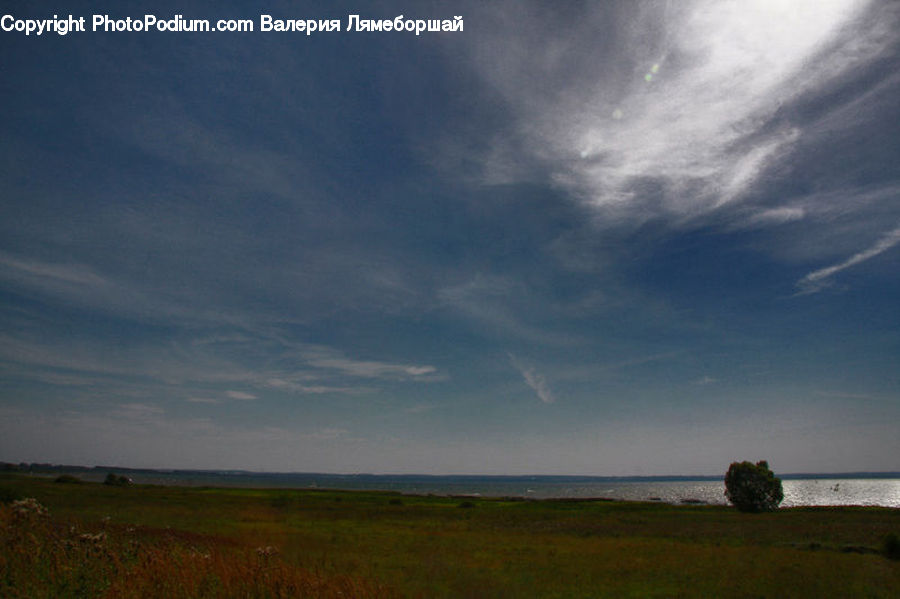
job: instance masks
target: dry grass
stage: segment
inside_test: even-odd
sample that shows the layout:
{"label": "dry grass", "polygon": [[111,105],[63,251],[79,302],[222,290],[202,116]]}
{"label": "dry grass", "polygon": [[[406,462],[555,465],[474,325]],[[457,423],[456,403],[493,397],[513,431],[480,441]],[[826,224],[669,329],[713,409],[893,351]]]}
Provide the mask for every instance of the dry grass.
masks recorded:
{"label": "dry grass", "polygon": [[153,597],[182,598],[223,597],[262,598],[348,598],[386,598],[397,596],[384,586],[358,577],[324,574],[287,564],[280,557],[278,549],[272,546],[248,547],[228,538],[146,527],[114,526],[104,521],[89,527],[55,519],[33,498],[0,507],[0,597],[17,598],[98,597],[122,599]]}

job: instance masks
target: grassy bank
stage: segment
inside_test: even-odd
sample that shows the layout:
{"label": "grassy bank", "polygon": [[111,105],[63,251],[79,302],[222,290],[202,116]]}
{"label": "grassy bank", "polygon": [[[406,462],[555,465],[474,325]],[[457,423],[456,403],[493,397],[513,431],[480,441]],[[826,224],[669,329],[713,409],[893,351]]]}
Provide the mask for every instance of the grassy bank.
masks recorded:
{"label": "grassy bank", "polygon": [[22,476],[0,476],[0,487],[20,496],[35,498],[47,511],[6,503],[0,509],[0,597],[148,596],[333,597],[658,597],[686,596],[781,597],[900,597],[900,563],[880,553],[886,536],[900,533],[900,510],[877,508],[798,508],[751,516],[718,506],[673,506],[649,503],[525,501],[402,496],[388,493],[297,490],[223,489],[62,483]]}

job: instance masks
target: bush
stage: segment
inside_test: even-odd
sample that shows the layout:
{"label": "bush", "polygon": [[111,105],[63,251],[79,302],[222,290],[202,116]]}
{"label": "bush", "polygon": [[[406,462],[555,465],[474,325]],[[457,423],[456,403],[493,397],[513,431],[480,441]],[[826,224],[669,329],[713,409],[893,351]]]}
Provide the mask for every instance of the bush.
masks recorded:
{"label": "bush", "polygon": [[895,560],[900,560],[900,538],[897,534],[891,533],[885,537],[882,546],[882,552],[885,557]]}
{"label": "bush", "polygon": [[108,473],[104,482],[105,485],[116,486],[127,486],[132,483],[131,479],[125,476],[120,476],[113,473]]}
{"label": "bush", "polygon": [[783,499],[783,492],[781,480],[770,470],[766,461],[761,461],[755,464],[748,461],[736,462],[731,464],[725,476],[725,496],[739,511],[755,513],[769,511],[776,509]]}
{"label": "bush", "polygon": [[72,475],[64,474],[57,477],[54,482],[58,483],[75,484],[82,483],[82,480]]}

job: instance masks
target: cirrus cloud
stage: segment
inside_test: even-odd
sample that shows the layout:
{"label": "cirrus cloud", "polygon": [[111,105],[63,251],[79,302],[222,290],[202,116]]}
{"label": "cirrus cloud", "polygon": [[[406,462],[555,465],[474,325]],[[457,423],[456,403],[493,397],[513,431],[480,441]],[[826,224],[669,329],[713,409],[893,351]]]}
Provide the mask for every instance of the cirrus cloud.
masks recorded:
{"label": "cirrus cloud", "polygon": [[525,363],[520,359],[512,354],[508,354],[510,362],[513,366],[521,375],[526,383],[536,394],[541,401],[546,404],[555,403],[556,399],[545,379],[535,368]]}
{"label": "cirrus cloud", "polygon": [[900,243],[900,227],[897,227],[884,235],[880,240],[870,247],[855,254],[839,263],[810,272],[797,282],[798,291],[797,295],[806,295],[818,292],[829,286],[834,275],[846,269],[868,260],[890,249]]}
{"label": "cirrus cloud", "polygon": [[[793,108],[857,70],[870,66],[892,45],[891,29],[897,10],[864,2],[799,0],[794,2],[720,2],[638,3],[622,6],[598,5],[557,29],[536,8],[525,18],[522,10],[497,12],[498,31],[518,32],[479,40],[474,52],[477,70],[511,113],[510,131],[497,135],[482,160],[485,181],[519,181],[532,179],[535,162],[543,165],[551,180],[597,210],[607,224],[635,224],[660,218],[677,225],[726,207],[751,202],[763,176],[776,171],[801,139],[814,134],[817,121],[799,117]],[[775,206],[755,219],[755,225],[778,224],[803,217],[796,209]],[[836,102],[817,122],[823,122],[847,102]],[[610,39],[598,40],[596,31],[617,31]],[[520,35],[521,28],[535,35]]]}

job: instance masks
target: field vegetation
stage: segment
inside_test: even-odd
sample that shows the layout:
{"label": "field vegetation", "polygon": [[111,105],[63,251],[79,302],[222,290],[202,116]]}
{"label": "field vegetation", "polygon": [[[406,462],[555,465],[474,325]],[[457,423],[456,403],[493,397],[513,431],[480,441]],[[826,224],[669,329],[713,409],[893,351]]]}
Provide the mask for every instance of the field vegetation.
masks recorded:
{"label": "field vegetation", "polygon": [[896,560],[900,510],[883,508],[794,508],[759,514],[741,513],[730,507],[606,501],[538,501],[400,495],[395,493],[307,490],[167,487],[143,485],[55,484],[52,478],[0,474],[0,597],[721,597],[900,597],[900,561]]}

